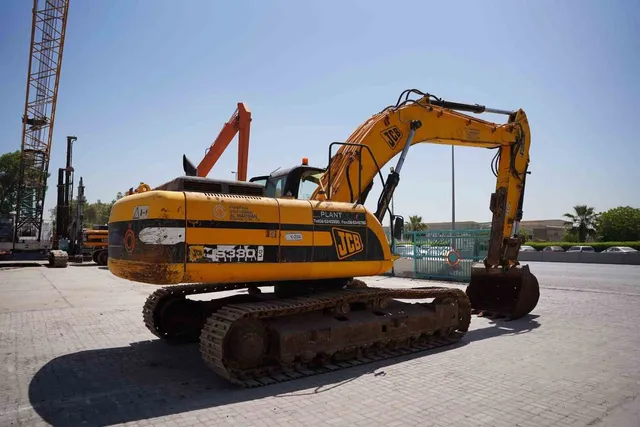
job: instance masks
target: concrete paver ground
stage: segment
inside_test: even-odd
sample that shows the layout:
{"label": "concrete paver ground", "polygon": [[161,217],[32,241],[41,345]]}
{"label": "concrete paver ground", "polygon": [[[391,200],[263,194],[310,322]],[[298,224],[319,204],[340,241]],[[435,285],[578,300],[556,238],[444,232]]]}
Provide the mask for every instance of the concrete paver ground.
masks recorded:
{"label": "concrete paver ground", "polygon": [[[77,425],[194,426],[232,425],[247,426],[514,426],[640,426],[640,386],[640,267],[618,266],[629,274],[620,280],[596,266],[588,266],[607,283],[600,286],[594,278],[582,288],[579,276],[560,276],[540,263],[533,268],[543,286],[539,305],[531,316],[510,323],[473,317],[470,330],[459,344],[443,349],[255,389],[238,389],[213,374],[202,362],[197,345],[169,345],[155,338],[142,323],[141,306],[154,287],[118,279],[105,268],[87,264],[60,269],[33,267],[0,271],[0,426],[27,425],[73,426]],[[366,278],[370,286],[425,286],[431,283],[384,277]]]}

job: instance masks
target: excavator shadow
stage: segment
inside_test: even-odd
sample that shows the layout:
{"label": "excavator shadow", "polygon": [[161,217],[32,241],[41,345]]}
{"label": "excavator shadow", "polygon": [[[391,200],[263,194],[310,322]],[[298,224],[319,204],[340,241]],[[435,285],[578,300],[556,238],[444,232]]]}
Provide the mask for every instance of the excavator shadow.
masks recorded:
{"label": "excavator shadow", "polygon": [[468,332],[463,339],[463,341],[472,342],[504,335],[517,335],[529,332],[539,327],[540,323],[535,320],[540,316],[529,314],[519,319],[515,320],[498,319],[486,318],[493,326],[479,329],[475,329]]}
{"label": "excavator shadow", "polygon": [[160,340],[137,342],[125,347],[99,349],[78,352],[58,357],[50,361],[37,372],[29,384],[29,403],[44,421],[54,426],[85,425],[112,425],[214,407],[272,396],[302,395],[326,392],[364,376],[384,376],[383,367],[422,357],[427,364],[430,356],[462,347],[477,341],[502,335],[526,333],[540,326],[532,315],[518,320],[508,322],[498,321],[492,326],[470,331],[456,344],[423,352],[257,388],[249,389],[239,388],[218,377],[208,369],[201,358],[197,344],[172,345]]}

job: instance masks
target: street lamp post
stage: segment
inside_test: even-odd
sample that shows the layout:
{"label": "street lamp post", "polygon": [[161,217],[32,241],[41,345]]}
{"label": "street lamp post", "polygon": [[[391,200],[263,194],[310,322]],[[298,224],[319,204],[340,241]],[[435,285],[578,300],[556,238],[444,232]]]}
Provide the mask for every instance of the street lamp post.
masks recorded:
{"label": "street lamp post", "polygon": [[455,249],[454,241],[455,221],[455,157],[454,152],[455,148],[452,144],[451,149],[451,163],[452,171],[451,169],[452,183],[452,200],[451,204],[452,208],[452,228],[451,245],[452,249]]}
{"label": "street lamp post", "polygon": [[[391,248],[392,252],[395,252],[395,248],[394,225],[394,218],[395,220],[394,213],[394,196],[392,193],[391,202],[391,207],[390,226],[389,230],[390,232],[391,244]],[[392,266],[391,272],[392,276],[395,276],[395,262]],[[390,171],[392,175],[394,171],[394,167],[390,167]]]}
{"label": "street lamp post", "polygon": [[451,152],[452,180],[452,230],[455,230],[455,161],[454,148],[453,144],[451,148]]}

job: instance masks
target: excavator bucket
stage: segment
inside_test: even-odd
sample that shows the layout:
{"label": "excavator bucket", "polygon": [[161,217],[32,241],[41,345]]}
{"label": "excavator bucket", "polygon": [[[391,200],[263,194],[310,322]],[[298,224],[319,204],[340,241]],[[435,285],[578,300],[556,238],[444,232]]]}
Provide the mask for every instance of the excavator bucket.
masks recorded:
{"label": "excavator bucket", "polygon": [[505,271],[500,268],[486,268],[483,263],[473,264],[471,271],[471,279],[466,291],[470,301],[473,312],[482,315],[506,317],[511,320],[519,319],[531,312],[537,305],[539,298],[539,286],[537,278],[530,271],[528,265],[519,265]]}

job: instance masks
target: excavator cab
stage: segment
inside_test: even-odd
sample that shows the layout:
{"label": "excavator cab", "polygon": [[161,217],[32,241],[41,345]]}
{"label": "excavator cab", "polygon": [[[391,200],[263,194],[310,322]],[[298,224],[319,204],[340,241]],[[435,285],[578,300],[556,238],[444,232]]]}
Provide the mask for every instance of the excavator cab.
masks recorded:
{"label": "excavator cab", "polygon": [[263,185],[265,189],[264,195],[267,197],[286,198],[291,198],[304,200],[309,199],[318,185],[320,176],[326,169],[310,166],[304,158],[302,164],[291,168],[282,170],[278,169],[269,175],[254,177],[249,180],[249,182]]}

